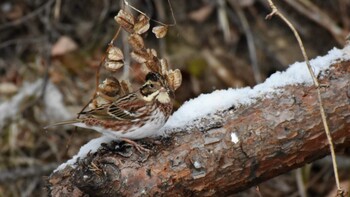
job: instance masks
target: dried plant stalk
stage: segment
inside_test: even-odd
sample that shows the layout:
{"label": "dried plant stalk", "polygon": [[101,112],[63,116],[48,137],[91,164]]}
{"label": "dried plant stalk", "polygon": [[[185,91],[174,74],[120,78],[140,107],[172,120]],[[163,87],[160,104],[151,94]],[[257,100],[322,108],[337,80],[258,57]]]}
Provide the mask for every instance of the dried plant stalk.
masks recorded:
{"label": "dried plant stalk", "polygon": [[302,41],[296,29],[286,17],[278,11],[277,7],[274,4],[272,0],[268,0],[270,6],[272,10],[272,11],[266,18],[268,19],[275,15],[279,16],[289,27],[292,31],[297,40],[303,56],[310,74],[313,80],[313,82],[317,89],[317,93],[320,110],[322,120],[325,131],[328,141],[332,159],[334,175],[335,175],[335,179],[338,191],[338,195],[336,196],[344,196],[344,191],[341,189],[339,179],[337,167],[336,157],[335,153],[334,148],[332,137],[330,133],[329,128],[326,117],[325,112],[323,105],[320,89],[320,85],[313,71],[311,66]]}

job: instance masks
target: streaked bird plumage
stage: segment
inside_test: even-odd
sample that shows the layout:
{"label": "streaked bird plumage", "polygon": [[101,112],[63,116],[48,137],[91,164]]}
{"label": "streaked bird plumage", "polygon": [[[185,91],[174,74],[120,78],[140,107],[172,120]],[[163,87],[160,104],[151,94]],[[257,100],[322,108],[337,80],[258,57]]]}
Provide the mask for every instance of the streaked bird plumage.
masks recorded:
{"label": "streaked bird plumage", "polygon": [[151,72],[146,75],[146,81],[142,87],[138,90],[125,95],[110,103],[104,104],[96,108],[81,112],[78,119],[61,122],[48,126],[48,127],[68,124],[76,126],[95,130],[107,136],[115,138],[141,139],[152,135],[156,132],[163,126],[170,115],[173,107],[171,100],[173,96],[173,92],[169,87],[165,79],[159,73]]}

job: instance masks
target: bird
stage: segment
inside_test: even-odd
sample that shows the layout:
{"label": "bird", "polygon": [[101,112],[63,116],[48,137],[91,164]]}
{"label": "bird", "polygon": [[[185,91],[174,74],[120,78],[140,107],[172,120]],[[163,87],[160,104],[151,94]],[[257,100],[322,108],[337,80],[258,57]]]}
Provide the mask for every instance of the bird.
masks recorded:
{"label": "bird", "polygon": [[94,130],[101,133],[106,136],[127,142],[135,146],[138,151],[147,150],[132,140],[142,139],[151,136],[163,126],[171,114],[173,107],[172,100],[174,97],[174,93],[164,76],[156,72],[149,72],[145,78],[145,83],[137,90],[121,97],[110,103],[107,103],[90,110],[80,112],[78,118],[53,124],[46,127],[46,128],[54,126],[65,125],[71,125]]}

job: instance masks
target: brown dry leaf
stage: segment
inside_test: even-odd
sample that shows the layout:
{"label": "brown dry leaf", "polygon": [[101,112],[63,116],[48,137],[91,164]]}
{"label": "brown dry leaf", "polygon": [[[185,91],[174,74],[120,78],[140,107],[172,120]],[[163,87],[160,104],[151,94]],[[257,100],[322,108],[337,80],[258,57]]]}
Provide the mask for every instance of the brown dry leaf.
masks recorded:
{"label": "brown dry leaf", "polygon": [[168,26],[156,26],[154,27],[153,27],[152,31],[155,35],[157,38],[162,38],[166,35],[168,30]]}
{"label": "brown dry leaf", "polygon": [[147,61],[148,57],[148,55],[146,51],[145,50],[142,50],[138,51],[132,51],[130,54],[130,55],[136,62],[141,63],[145,63]]}
{"label": "brown dry leaf", "polygon": [[145,48],[145,46],[143,38],[138,34],[134,33],[129,36],[128,41],[130,45],[135,51],[139,51]]}
{"label": "brown dry leaf", "polygon": [[130,33],[131,33],[135,30],[133,30],[135,22],[135,20],[134,16],[130,13],[129,13],[124,10],[120,10],[115,18],[114,18],[117,23],[125,30]]}
{"label": "brown dry leaf", "polygon": [[121,61],[106,61],[104,65],[107,70],[111,72],[115,72],[125,64]]}
{"label": "brown dry leaf", "polygon": [[76,50],[78,47],[78,46],[70,37],[66,36],[61,36],[56,43],[52,46],[51,51],[51,55],[54,56],[58,56],[63,55],[72,51]]}
{"label": "brown dry leaf", "polygon": [[210,4],[206,5],[202,7],[197,10],[193,11],[190,13],[189,14],[189,18],[197,22],[201,22],[200,23],[206,20],[212,12],[214,8],[214,6]]}
{"label": "brown dry leaf", "polygon": [[18,90],[18,88],[15,84],[7,82],[3,82],[5,83],[0,83],[0,94],[3,95],[10,95],[16,93]]}
{"label": "brown dry leaf", "polygon": [[120,48],[113,46],[108,49],[108,53],[107,57],[109,60],[118,61],[125,59],[124,58],[124,57],[123,53]]}
{"label": "brown dry leaf", "polygon": [[138,16],[136,24],[134,25],[134,29],[135,33],[140,34],[142,34],[146,32],[150,28],[149,19],[148,17],[142,14]]}
{"label": "brown dry leaf", "polygon": [[179,88],[182,82],[182,77],[181,73],[179,69],[175,69],[177,70],[169,70],[166,75],[166,78],[171,89],[174,91]]}

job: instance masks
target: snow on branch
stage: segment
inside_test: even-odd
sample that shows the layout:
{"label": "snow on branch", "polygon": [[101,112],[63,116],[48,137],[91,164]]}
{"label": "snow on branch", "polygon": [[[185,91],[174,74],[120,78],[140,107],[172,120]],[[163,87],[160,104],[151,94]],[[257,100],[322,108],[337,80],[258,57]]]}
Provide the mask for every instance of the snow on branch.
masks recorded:
{"label": "snow on branch", "polygon": [[[312,85],[313,81],[307,69],[305,62],[298,62],[289,66],[288,70],[281,72],[277,72],[272,75],[263,83],[257,85],[253,88],[245,87],[247,88],[235,89],[231,88],[226,90],[218,90],[208,94],[204,94],[183,104],[170,118],[164,127],[164,129],[172,129],[189,125],[193,125],[193,121],[214,113],[220,111],[227,109],[233,106],[237,107],[250,105],[264,98],[269,98],[273,97],[277,94],[283,93],[281,88],[288,85],[297,85],[302,84],[308,86]],[[310,61],[316,76],[320,74],[323,71],[329,68],[329,66],[336,62],[350,59],[350,45],[343,49],[337,49],[335,48],[329,51],[327,55],[318,57]]]}
{"label": "snow on branch", "polygon": [[[275,73],[263,83],[251,88],[220,90],[200,96],[187,102],[172,116],[159,134],[168,136],[168,138],[145,139],[140,141],[153,151],[148,155],[141,154],[119,144],[111,143],[100,148],[100,143],[111,140],[107,138],[98,138],[85,145],[75,157],[52,174],[49,181],[51,185],[50,192],[51,196],[60,196],[74,193],[80,196],[87,194],[93,194],[97,196],[135,196],[168,194],[197,195],[201,196],[214,194],[219,195],[224,195],[244,189],[263,181],[301,166],[329,154],[329,150],[319,114],[316,90],[312,85],[312,80],[304,63],[294,63],[287,71]],[[329,85],[322,88],[322,95],[336,149],[350,145],[350,128],[349,99],[348,90],[350,82],[350,46],[343,49],[333,49],[325,56],[317,58],[311,61],[313,68],[321,83]]]}

